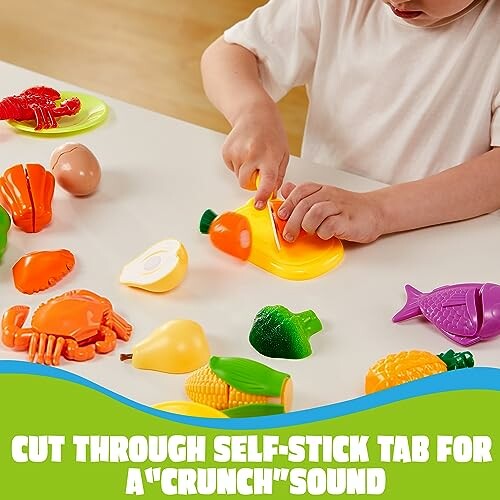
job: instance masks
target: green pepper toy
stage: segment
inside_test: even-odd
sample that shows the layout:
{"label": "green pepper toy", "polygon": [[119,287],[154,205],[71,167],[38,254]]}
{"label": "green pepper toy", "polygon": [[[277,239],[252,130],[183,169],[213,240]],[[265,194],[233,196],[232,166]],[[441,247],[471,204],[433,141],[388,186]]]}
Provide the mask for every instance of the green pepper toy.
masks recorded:
{"label": "green pepper toy", "polygon": [[1,259],[6,250],[7,244],[7,234],[10,228],[11,222],[10,217],[3,207],[0,205],[0,259]]}

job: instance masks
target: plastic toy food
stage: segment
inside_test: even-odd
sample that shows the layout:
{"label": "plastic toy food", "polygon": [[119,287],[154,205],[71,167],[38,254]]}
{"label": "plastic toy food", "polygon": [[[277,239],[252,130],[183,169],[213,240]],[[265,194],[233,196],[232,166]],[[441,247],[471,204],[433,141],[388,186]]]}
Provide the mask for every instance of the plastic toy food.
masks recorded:
{"label": "plastic toy food", "polygon": [[210,406],[219,410],[226,410],[244,405],[259,404],[260,415],[276,413],[276,405],[280,406],[280,411],[289,411],[292,404],[292,382],[289,375],[275,370],[255,361],[243,358],[223,358],[213,356],[210,360],[209,364],[199,369],[188,378],[185,385],[187,396],[193,401]]}
{"label": "plastic toy food", "polygon": [[265,356],[274,358],[301,359],[311,355],[312,351],[309,340],[311,336],[322,330],[322,324],[314,312],[310,310],[299,313],[293,313],[283,306],[278,305],[274,306],[267,306],[260,310],[255,319],[249,335],[249,340],[251,344],[257,351]]}
{"label": "plastic toy food", "polygon": [[0,120],[13,120],[17,121],[36,120],[36,130],[51,128],[55,128],[58,126],[56,118],[63,116],[72,116],[76,114],[80,111],[81,105],[80,100],[75,97],[62,101],[58,107],[55,103],[61,99],[60,93],[54,89],[42,86],[37,86],[28,89],[18,95],[7,97],[0,101]]}
{"label": "plastic toy food", "polygon": [[29,253],[21,258],[12,268],[15,287],[21,292],[27,294],[33,294],[47,289],[53,286],[71,272],[75,263],[75,259],[72,253],[67,250],[58,250],[54,251],[45,251]]}
{"label": "plastic toy food", "polygon": [[2,258],[6,250],[7,246],[7,234],[10,228],[11,222],[10,218],[8,214],[2,206],[0,206],[0,259]]}
{"label": "plastic toy food", "polygon": [[436,289],[429,293],[423,293],[406,284],[407,303],[393,318],[394,323],[422,315],[442,332],[446,337],[462,346],[469,346],[481,341],[490,339],[500,334],[500,285],[488,283],[484,284],[465,283],[465,284],[448,285]]}
{"label": "plastic toy food", "polygon": [[177,414],[196,417],[213,418],[230,418],[222,412],[215,409],[209,406],[189,401],[170,401],[168,402],[160,403],[152,406],[153,408],[167,412]]}
{"label": "plastic toy food", "polygon": [[29,164],[25,166],[18,164],[6,170],[0,178],[0,197],[6,209],[11,213],[14,224],[22,230],[28,233],[35,233],[40,231],[49,224],[52,218],[52,211],[51,206],[55,184],[54,177],[39,164]]}
{"label": "plastic toy food", "polygon": [[277,217],[277,211],[282,203],[281,199],[269,201],[267,210],[257,210],[254,206],[254,202],[252,198],[243,206],[233,212],[229,212],[218,217],[211,211],[206,211],[203,215],[200,225],[201,233],[209,232],[213,243],[216,247],[243,260],[247,260],[259,267],[277,276],[292,280],[305,280],[315,278],[328,272],[341,263],[344,253],[342,243],[336,238],[325,241],[314,235],[310,235],[302,231],[296,241],[292,243],[287,242],[281,235],[286,222]]}
{"label": "plastic toy food", "polygon": [[54,175],[57,182],[63,189],[75,196],[86,196],[95,192],[99,184],[101,177],[101,167],[96,157],[86,146],[76,143],[67,143],[54,150],[51,156],[50,161],[51,170]]}
{"label": "plastic toy food", "polygon": [[20,305],[9,308],[4,314],[2,320],[2,340],[5,345],[19,351],[28,351],[29,361],[59,366],[61,355],[69,360],[84,361],[94,358],[95,354],[106,354],[115,349],[117,338],[127,341],[131,334],[132,328],[130,324],[114,311],[111,304],[107,299],[87,290],[74,290],[52,299],[38,308],[33,315],[30,327],[22,328],[29,313],[29,307]]}
{"label": "plastic toy food", "polygon": [[159,242],[151,247],[124,267],[120,277],[120,282],[129,286],[140,288],[153,292],[164,292],[169,291],[177,287],[183,280],[186,274],[188,265],[188,255],[182,243],[173,239],[168,239]]}
{"label": "plastic toy food", "polygon": [[250,225],[246,217],[233,212],[228,212],[224,213],[219,216],[209,209],[204,212],[200,221],[200,232],[204,234],[209,234],[211,240],[214,246],[220,250],[242,260],[246,260],[249,258],[252,241]]}
{"label": "plastic toy food", "polygon": [[366,376],[365,385],[365,391],[367,394],[436,374],[457,369],[473,367],[475,362],[473,356],[469,351],[456,353],[452,350],[437,355],[424,351],[412,350],[414,351],[406,351],[395,354],[391,354],[375,363],[369,370]]}
{"label": "plastic toy food", "polygon": [[135,368],[153,370],[175,374],[192,372],[208,362],[210,355],[208,343],[204,331],[198,323],[188,320],[177,320],[169,322],[157,329],[145,339],[134,347],[132,354],[122,354],[119,359],[123,360],[132,359],[132,364]]}

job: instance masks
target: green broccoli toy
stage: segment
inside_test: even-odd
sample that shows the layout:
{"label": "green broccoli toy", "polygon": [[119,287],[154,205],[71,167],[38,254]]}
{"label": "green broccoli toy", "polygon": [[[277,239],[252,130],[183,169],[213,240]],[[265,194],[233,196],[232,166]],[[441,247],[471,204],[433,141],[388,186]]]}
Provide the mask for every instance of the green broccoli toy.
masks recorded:
{"label": "green broccoli toy", "polygon": [[249,337],[250,343],[257,351],[265,356],[273,358],[302,359],[312,355],[312,350],[309,341],[310,337],[322,329],[322,324],[314,312],[310,310],[299,313],[293,313],[283,306],[277,305],[275,306],[267,306],[260,310],[255,319]]}

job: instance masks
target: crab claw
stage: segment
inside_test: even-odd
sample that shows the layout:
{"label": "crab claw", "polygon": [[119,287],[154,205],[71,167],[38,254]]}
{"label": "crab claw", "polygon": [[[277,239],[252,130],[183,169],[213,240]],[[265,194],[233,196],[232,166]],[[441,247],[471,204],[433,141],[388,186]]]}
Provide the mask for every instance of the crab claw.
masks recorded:
{"label": "crab claw", "polygon": [[24,324],[29,313],[29,307],[18,305],[10,308],[4,313],[1,326],[2,330],[2,340],[5,345],[20,351],[28,349],[32,331],[28,329],[22,329],[23,324]]}
{"label": "crab claw", "polygon": [[54,116],[72,116],[76,114],[80,111],[81,107],[81,102],[77,97],[73,97],[62,102],[60,106],[55,108],[51,110]]}

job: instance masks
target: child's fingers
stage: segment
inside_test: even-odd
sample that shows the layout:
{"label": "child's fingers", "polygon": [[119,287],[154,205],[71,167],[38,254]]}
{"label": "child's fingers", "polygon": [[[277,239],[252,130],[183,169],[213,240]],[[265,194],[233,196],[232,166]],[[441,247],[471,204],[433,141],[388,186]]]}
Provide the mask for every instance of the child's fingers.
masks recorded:
{"label": "child's fingers", "polygon": [[293,191],[296,187],[296,184],[295,184],[291,182],[287,182],[282,186],[281,191],[282,196],[286,199]]}
{"label": "child's fingers", "polygon": [[277,170],[273,169],[267,169],[263,170],[260,170],[260,181],[255,198],[255,208],[260,210],[266,207],[267,202],[274,192],[277,179]]}
{"label": "child's fingers", "polygon": [[312,183],[308,183],[297,186],[286,198],[286,199],[281,206],[278,212],[279,218],[286,220],[292,213],[297,205],[304,199],[321,190],[322,186],[318,184]]}
{"label": "child's fingers", "polygon": [[317,233],[318,237],[324,240],[328,240],[334,237],[345,239],[346,234],[347,234],[345,225],[346,225],[345,218],[340,215],[332,215],[334,216],[327,217],[318,228]]}
{"label": "child's fingers", "polygon": [[245,162],[238,170],[238,178],[240,186],[244,189],[251,190],[255,190],[255,179],[258,172],[258,168],[256,163],[250,162]]}
{"label": "child's fingers", "polygon": [[314,234],[326,219],[331,216],[337,215],[340,213],[338,209],[335,204],[330,201],[325,201],[314,204],[311,208],[305,215],[301,225],[303,230],[310,234]]}
{"label": "child's fingers", "polygon": [[285,176],[289,161],[289,154],[285,152],[282,159],[278,169],[278,175],[275,186],[275,191],[277,192],[281,187]]}
{"label": "child's fingers", "polygon": [[305,216],[314,205],[323,201],[321,192],[317,191],[309,196],[307,196],[297,203],[288,219],[287,223],[283,231],[283,235],[286,241],[293,242],[299,234]]}

